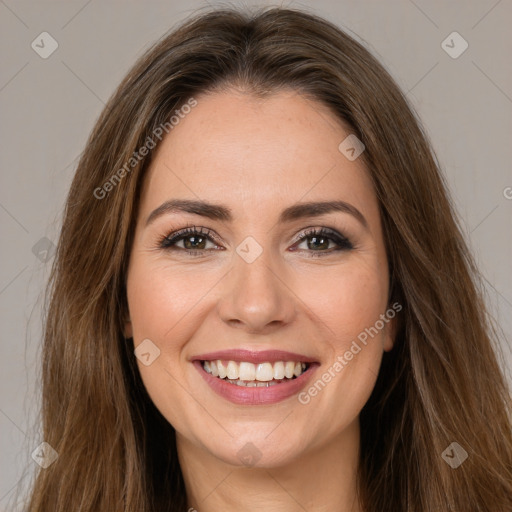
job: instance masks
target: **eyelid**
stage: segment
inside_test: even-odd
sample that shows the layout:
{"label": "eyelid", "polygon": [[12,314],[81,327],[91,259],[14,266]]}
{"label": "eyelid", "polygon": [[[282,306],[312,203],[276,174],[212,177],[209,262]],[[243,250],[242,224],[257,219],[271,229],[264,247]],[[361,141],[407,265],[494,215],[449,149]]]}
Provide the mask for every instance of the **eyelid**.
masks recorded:
{"label": "eyelid", "polygon": [[159,245],[171,240],[173,238],[175,242],[179,239],[185,238],[192,235],[196,234],[204,236],[205,238],[209,238],[216,243],[219,244],[223,241],[215,233],[214,231],[209,228],[202,227],[194,225],[189,225],[177,230],[169,232],[169,233],[162,237],[161,237]]}
{"label": "eyelid", "polygon": [[335,229],[327,226],[313,226],[302,229],[297,236],[293,239],[293,244],[296,244],[297,242],[302,241],[309,236],[316,236],[319,234],[327,236],[332,238],[335,240],[339,239],[348,242],[352,244],[351,240],[346,236],[342,233]]}

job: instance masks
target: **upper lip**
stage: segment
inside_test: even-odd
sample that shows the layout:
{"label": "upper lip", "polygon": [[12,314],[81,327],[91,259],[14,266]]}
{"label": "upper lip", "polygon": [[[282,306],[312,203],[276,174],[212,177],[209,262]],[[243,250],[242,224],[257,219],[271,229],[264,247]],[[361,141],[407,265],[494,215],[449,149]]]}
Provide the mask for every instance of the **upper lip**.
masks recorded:
{"label": "upper lip", "polygon": [[224,350],[202,354],[191,357],[192,361],[196,360],[203,361],[228,360],[238,362],[265,363],[263,362],[291,361],[309,363],[316,363],[317,361],[309,356],[280,350],[272,350],[256,351],[241,349],[233,349],[229,350]]}

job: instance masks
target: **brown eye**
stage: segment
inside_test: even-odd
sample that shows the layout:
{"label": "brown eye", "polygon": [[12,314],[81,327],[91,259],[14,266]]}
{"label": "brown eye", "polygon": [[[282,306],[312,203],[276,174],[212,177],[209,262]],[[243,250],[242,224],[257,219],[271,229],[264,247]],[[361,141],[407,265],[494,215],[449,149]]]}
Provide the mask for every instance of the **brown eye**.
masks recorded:
{"label": "brown eye", "polygon": [[[305,243],[307,246],[306,252],[319,253],[310,255],[314,257],[331,254],[333,252],[353,249],[353,245],[347,238],[333,230],[325,228],[315,229],[305,232],[299,241],[299,245]],[[338,246],[333,248],[332,245]]]}
{"label": "brown eye", "polygon": [[[207,251],[212,249],[207,247],[207,243],[211,242],[215,247],[219,247],[215,244],[211,231],[207,229],[193,227],[189,227],[170,234],[162,239],[159,245],[162,249],[185,251],[190,254],[197,253],[199,256],[203,251]],[[183,241],[183,246],[181,247],[177,244]]]}

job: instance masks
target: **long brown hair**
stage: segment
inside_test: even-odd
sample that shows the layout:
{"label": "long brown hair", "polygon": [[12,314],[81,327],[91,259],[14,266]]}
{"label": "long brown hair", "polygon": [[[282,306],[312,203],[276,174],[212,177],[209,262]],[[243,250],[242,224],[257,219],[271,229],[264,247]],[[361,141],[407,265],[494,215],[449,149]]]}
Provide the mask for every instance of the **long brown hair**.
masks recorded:
{"label": "long brown hair", "polygon": [[[174,429],[157,410],[143,386],[133,355],[133,340],[123,338],[123,322],[127,314],[125,281],[142,181],[155,150],[125,166],[161,125],[169,124],[170,115],[197,94],[237,87],[262,97],[287,87],[328,106],[365,144],[364,159],[378,198],[392,279],[390,301],[402,304],[401,321],[393,351],[385,353],[375,389],[360,415],[361,439],[358,484],[362,506],[366,512],[512,511],[512,445],[510,395],[497,359],[498,342],[483,301],[477,270],[469,253],[432,149],[416,115],[389,74],[361,44],[327,21],[303,11],[273,8],[251,13],[229,8],[197,14],[160,40],[140,58],[112,96],[89,137],[67,198],[64,219],[48,290],[42,365],[42,435],[60,456],[36,475],[28,508],[29,512],[110,511],[186,511],[186,496],[176,450]],[[441,455],[454,441],[468,453],[468,458],[454,470]]]}

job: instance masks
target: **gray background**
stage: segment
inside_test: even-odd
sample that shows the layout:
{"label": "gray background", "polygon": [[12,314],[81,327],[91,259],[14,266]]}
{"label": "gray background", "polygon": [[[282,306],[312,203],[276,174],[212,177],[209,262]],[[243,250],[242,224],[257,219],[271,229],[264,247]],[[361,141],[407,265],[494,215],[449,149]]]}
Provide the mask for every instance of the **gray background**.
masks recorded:
{"label": "gray background", "polygon": [[[37,412],[38,360],[40,355],[42,290],[52,261],[50,241],[57,242],[65,196],[88,134],[107,99],[138,56],[156,39],[206,2],[182,1],[30,1],[0,0],[0,32],[2,55],[0,70],[1,140],[0,225],[1,235],[0,298],[1,323],[0,366],[0,510],[14,510],[15,485],[27,483],[36,466],[30,454],[43,441],[35,421]],[[414,0],[372,1],[322,1],[314,2],[288,2],[281,5],[308,8],[341,26],[366,44],[394,76],[423,120],[451,189],[469,243],[484,276],[489,307],[503,331],[503,346],[509,380],[512,360],[510,345],[512,330],[512,187],[512,128],[512,77],[510,64],[512,7],[511,0],[487,0],[458,2]],[[46,59],[41,58],[30,45],[45,30],[59,43],[56,51]],[[440,44],[455,30],[469,43],[468,49],[457,58],[450,57]],[[265,5],[270,3],[245,1],[242,5]]]}

